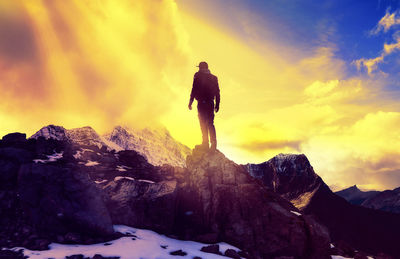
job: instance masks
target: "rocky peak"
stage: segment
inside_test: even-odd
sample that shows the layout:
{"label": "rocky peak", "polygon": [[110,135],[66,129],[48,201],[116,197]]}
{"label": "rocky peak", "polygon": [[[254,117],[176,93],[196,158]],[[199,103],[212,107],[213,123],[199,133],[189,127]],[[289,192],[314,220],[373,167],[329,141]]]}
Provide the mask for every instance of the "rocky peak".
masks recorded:
{"label": "rocky peak", "polygon": [[63,141],[68,139],[67,135],[67,131],[64,127],[60,126],[53,125],[49,125],[40,129],[40,130],[30,137],[36,139],[40,137],[44,137],[46,139],[53,139]]}
{"label": "rocky peak", "polygon": [[179,219],[181,231],[187,236],[192,237],[192,233],[196,233],[195,239],[203,240],[202,238],[215,236],[216,240],[221,239],[244,248],[248,251],[254,252],[253,257],[258,258],[276,258],[280,256],[292,256],[296,258],[329,258],[322,251],[327,244],[329,238],[326,230],[311,219],[302,216],[292,204],[275,193],[268,190],[257,180],[249,175],[244,166],[238,165],[224,156],[221,152],[208,150],[197,146],[186,159],[187,169],[186,180],[182,183],[179,195],[180,199],[179,210],[185,213]]}
{"label": "rocky peak", "polygon": [[163,128],[154,128],[134,129],[120,126],[116,126],[111,133],[104,136],[105,139],[117,145],[126,150],[135,150],[145,157],[146,157],[149,162],[154,165],[161,165],[166,164],[183,167],[185,166],[185,158],[190,152],[189,148],[172,138],[167,129]]}
{"label": "rocky peak", "polygon": [[279,154],[266,162],[259,164],[247,164],[246,167],[250,175],[256,178],[261,179],[265,186],[274,191],[282,195],[286,198],[290,200],[296,199],[300,195],[306,192],[310,192],[316,188],[321,184],[321,180],[318,175],[314,171],[307,157],[303,154]]}

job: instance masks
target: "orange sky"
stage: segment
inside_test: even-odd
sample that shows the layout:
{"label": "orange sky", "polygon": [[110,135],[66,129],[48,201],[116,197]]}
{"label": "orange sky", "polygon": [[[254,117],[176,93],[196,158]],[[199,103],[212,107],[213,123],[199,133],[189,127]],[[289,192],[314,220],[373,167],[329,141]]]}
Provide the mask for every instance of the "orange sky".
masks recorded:
{"label": "orange sky", "polygon": [[[194,72],[199,61],[205,60],[209,63],[211,71],[219,77],[221,92],[221,108],[215,119],[220,150],[237,163],[262,162],[279,153],[305,153],[316,171],[329,185],[338,188],[356,184],[365,189],[393,188],[400,185],[400,116],[398,103],[382,91],[385,80],[384,76],[369,77],[365,75],[347,77],[345,61],[335,57],[335,43],[331,42],[306,51],[295,44],[284,42],[278,38],[256,37],[250,42],[244,40],[215,17],[197,13],[190,3],[182,4],[171,0],[157,1],[34,1],[0,2],[0,89],[3,97],[0,106],[0,135],[15,131],[32,134],[44,125],[55,124],[70,128],[90,125],[102,134],[119,124],[135,127],[165,125],[176,139],[191,147],[200,142],[201,138],[196,111],[186,109]],[[258,16],[237,6],[231,10],[246,27],[249,33],[267,35],[274,28],[258,24]]]}

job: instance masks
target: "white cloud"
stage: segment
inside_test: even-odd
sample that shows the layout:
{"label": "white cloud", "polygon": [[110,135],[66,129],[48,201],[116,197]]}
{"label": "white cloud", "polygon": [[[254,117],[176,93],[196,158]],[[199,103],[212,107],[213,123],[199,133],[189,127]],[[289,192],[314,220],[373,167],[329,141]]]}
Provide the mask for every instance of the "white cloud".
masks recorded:
{"label": "white cloud", "polygon": [[382,17],[380,21],[378,23],[373,30],[370,31],[370,34],[375,35],[382,31],[385,32],[386,32],[391,28],[396,25],[399,25],[400,23],[400,11],[398,10],[390,14],[388,11],[387,11],[384,17]]}

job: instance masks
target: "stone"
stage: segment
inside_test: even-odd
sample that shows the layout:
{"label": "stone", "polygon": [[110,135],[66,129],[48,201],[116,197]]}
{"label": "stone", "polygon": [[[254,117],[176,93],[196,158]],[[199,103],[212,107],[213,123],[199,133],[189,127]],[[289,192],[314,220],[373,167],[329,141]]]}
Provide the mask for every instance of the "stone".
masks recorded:
{"label": "stone", "polygon": [[212,245],[204,246],[199,250],[203,251],[201,252],[212,253],[220,255],[222,253],[219,250],[219,246],[218,244],[214,244]]}
{"label": "stone", "polygon": [[41,164],[25,164],[19,169],[18,190],[22,206],[35,226],[43,231],[59,234],[65,234],[72,231],[79,233],[90,233],[105,236],[113,234],[114,232],[111,219],[103,200],[103,195],[87,175],[73,170],[69,168],[51,165]]}

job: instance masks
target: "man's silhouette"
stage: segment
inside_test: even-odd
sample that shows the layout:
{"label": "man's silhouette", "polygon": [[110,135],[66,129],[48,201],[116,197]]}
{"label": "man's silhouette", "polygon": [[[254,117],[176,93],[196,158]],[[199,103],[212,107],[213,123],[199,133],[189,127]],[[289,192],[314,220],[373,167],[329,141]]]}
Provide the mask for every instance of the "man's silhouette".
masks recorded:
{"label": "man's silhouette", "polygon": [[[203,140],[202,145],[208,148],[209,146],[209,137],[210,135],[211,149],[215,150],[217,145],[216,137],[216,133],[214,125],[214,109],[217,113],[219,109],[220,97],[220,92],[218,82],[218,78],[210,73],[207,62],[200,62],[199,66],[199,71],[195,73],[193,83],[189,104],[188,106],[191,111],[192,107],[192,104],[195,98],[199,104],[197,105],[198,111],[198,115],[200,123],[202,134],[202,138]],[[215,109],[214,106],[214,97],[215,99]]]}

